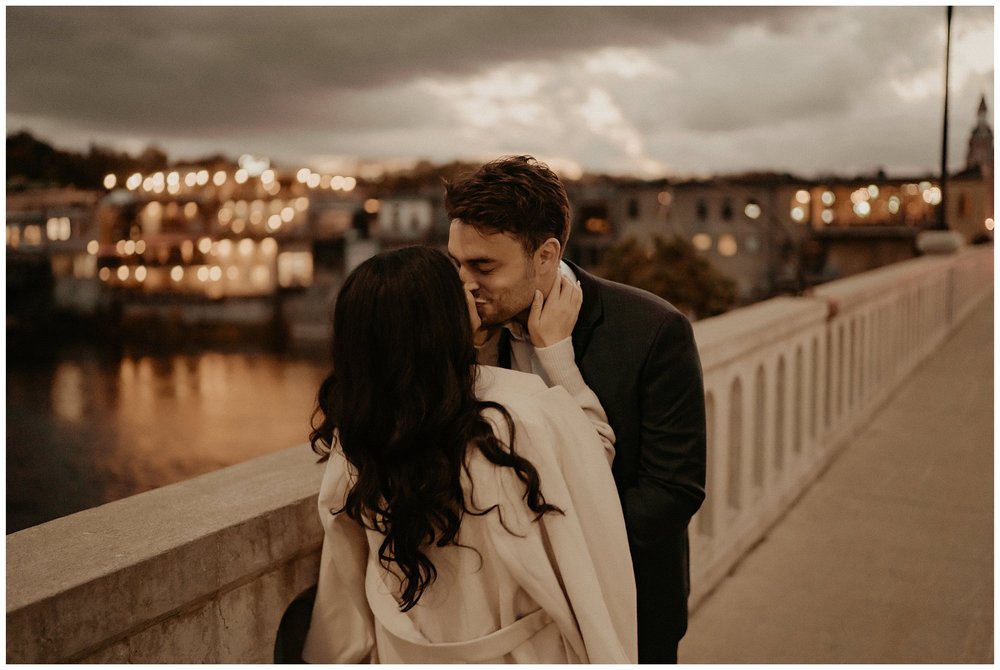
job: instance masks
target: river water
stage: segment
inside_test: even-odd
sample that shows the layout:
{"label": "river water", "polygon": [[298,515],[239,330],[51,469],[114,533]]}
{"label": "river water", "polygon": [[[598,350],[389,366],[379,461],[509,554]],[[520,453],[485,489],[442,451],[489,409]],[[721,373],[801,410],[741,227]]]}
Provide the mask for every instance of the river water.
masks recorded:
{"label": "river water", "polygon": [[7,406],[7,533],[305,442],[317,390],[328,369],[321,355],[312,358],[251,351],[206,351],[182,353],[132,353],[76,344],[43,360],[20,361],[8,350],[6,378]]}

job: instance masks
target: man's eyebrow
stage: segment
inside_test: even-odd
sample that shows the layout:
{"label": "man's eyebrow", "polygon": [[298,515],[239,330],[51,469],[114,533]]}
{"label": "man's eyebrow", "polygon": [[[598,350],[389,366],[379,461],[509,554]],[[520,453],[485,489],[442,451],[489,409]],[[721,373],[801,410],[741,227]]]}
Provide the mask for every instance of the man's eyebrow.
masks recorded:
{"label": "man's eyebrow", "polygon": [[[470,265],[482,265],[497,262],[496,259],[486,256],[481,257],[471,258],[465,260],[465,264]],[[460,261],[454,256],[449,252],[448,256],[449,255],[454,262],[459,263]]]}

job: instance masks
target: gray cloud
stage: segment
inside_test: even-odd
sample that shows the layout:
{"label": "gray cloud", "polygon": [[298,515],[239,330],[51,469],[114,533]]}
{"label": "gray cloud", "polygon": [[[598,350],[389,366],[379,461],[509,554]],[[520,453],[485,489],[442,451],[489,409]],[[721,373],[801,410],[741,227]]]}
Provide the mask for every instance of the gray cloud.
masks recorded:
{"label": "gray cloud", "polygon": [[[547,7],[11,7],[7,9],[7,131],[28,127],[57,143],[84,145],[89,139],[131,148],[155,140],[173,154],[198,155],[213,151],[261,153],[298,162],[322,155],[407,156],[443,160],[517,151],[566,157],[590,168],[626,171],[656,164],[687,170],[746,168],[833,169],[875,162],[895,166],[924,164],[923,135],[940,109],[937,99],[943,56],[943,7]],[[971,121],[980,90],[992,90],[992,69],[969,69],[985,27],[992,25],[993,8],[956,8],[954,63],[954,103]],[[956,148],[966,140],[957,133],[951,141]]]}

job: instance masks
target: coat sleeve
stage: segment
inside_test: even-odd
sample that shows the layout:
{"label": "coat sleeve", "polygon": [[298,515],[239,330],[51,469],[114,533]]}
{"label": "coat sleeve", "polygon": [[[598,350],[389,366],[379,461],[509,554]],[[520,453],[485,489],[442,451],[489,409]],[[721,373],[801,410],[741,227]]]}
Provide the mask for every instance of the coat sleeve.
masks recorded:
{"label": "coat sleeve", "polygon": [[664,531],[682,531],[701,504],[705,494],[706,446],[705,402],[701,367],[690,322],[681,315],[671,313],[660,326],[640,376],[640,408],[642,420],[638,475],[636,484],[624,491],[623,500],[630,539],[635,548],[652,546],[663,540]]}
{"label": "coat sleeve", "polygon": [[614,445],[616,437],[608,421],[607,415],[596,394],[585,382],[574,358],[572,338],[568,337],[563,340],[547,347],[536,347],[535,352],[542,367],[552,384],[561,386],[568,392],[590,421],[602,442],[608,464],[612,464],[615,453]]}
{"label": "coat sleeve", "polygon": [[319,512],[324,531],[316,598],[310,627],[303,651],[303,659],[310,663],[362,663],[371,660],[375,645],[373,616],[365,593],[365,579],[368,556],[368,545],[365,530],[344,513],[331,514],[330,509],[339,509],[346,495],[348,484],[348,465],[343,456],[335,449],[331,454],[321,487],[318,502]]}
{"label": "coat sleeve", "polygon": [[572,397],[558,385],[530,398],[531,408],[510,407],[515,420],[515,450],[536,467],[545,501],[562,509],[563,514],[549,512],[536,521],[524,501],[524,485],[509,468],[494,468],[502,493],[502,509],[511,531],[525,531],[522,538],[510,533],[494,520],[495,543],[512,573],[523,579],[522,586],[554,616],[568,641],[582,643],[587,663],[637,663],[635,584],[624,522],[614,482],[605,459],[604,445]]}

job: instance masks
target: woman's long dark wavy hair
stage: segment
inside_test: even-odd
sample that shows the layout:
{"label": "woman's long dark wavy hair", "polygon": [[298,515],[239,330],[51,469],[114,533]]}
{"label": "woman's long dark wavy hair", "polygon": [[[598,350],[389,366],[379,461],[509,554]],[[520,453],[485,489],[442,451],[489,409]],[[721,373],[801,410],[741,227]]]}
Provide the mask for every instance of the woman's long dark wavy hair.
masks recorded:
{"label": "woman's long dark wavy hair", "polygon": [[[456,538],[464,514],[483,515],[497,507],[481,510],[467,508],[460,480],[468,449],[475,448],[493,464],[513,469],[525,488],[524,500],[536,517],[560,509],[545,502],[536,468],[514,451],[514,425],[507,410],[500,404],[478,400],[474,393],[476,357],[464,291],[454,266],[443,253],[426,247],[411,247],[379,254],[359,266],[345,280],[334,309],[333,371],[320,386],[310,441],[315,452],[327,457],[336,442],[358,474],[341,509],[330,509],[332,514],[345,513],[353,520],[384,535],[378,558],[388,569],[393,563],[402,574],[400,610],[410,610],[436,577],[436,568],[425,552],[432,545],[458,544]],[[499,411],[508,425],[511,445],[503,445],[482,413],[487,407]]]}

